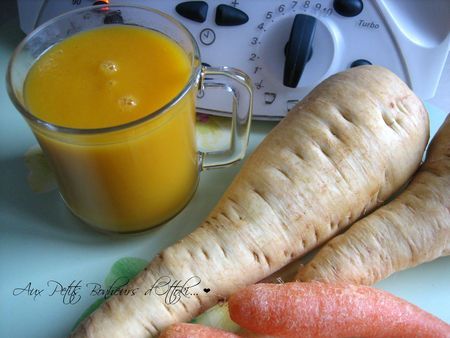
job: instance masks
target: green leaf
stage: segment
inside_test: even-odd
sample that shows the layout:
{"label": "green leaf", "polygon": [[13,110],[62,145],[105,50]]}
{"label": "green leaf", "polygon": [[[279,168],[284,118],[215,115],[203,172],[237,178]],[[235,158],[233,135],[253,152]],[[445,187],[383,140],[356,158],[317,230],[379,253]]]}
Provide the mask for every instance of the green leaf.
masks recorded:
{"label": "green leaf", "polygon": [[196,127],[197,144],[199,149],[202,151],[217,151],[227,149],[229,148],[230,140],[231,119],[222,117],[210,116],[206,122],[197,122]]}
{"label": "green leaf", "polygon": [[114,263],[105,279],[104,285],[106,289],[113,286],[117,286],[116,281],[131,280],[139,273],[148,265],[148,261],[140,258],[130,257],[123,257]]}
{"label": "green leaf", "polygon": [[222,304],[218,304],[203,313],[192,320],[191,323],[200,324],[202,325],[216,328],[230,332],[237,332],[240,327],[236,323],[231,320],[229,313],[228,307],[228,303],[224,303]]}
{"label": "green leaf", "polygon": [[[131,280],[148,265],[148,261],[140,258],[128,257],[123,257],[115,262],[112,266],[110,270],[105,279],[104,286],[104,290],[114,286],[116,281]],[[80,323],[100,306],[106,299],[104,298],[99,298],[93,303],[85,310],[77,321],[73,329],[75,329]]]}
{"label": "green leaf", "polygon": [[99,307],[105,300],[106,299],[100,298],[99,298],[86,309],[81,315],[74,326],[72,330],[72,331],[87,317]]}
{"label": "green leaf", "polygon": [[42,193],[50,191],[57,188],[55,177],[51,168],[41,149],[38,145],[34,145],[28,149],[24,156],[26,165],[29,171],[28,178],[28,182],[31,189],[35,192]]}

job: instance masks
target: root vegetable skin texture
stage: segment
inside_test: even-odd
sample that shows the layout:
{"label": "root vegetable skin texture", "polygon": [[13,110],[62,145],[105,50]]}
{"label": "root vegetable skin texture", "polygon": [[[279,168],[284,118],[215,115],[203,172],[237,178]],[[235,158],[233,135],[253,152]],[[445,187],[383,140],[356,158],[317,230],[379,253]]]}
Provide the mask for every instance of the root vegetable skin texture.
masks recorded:
{"label": "root vegetable skin texture", "polygon": [[393,273],[450,254],[450,114],[431,143],[427,152],[426,160],[405,191],[394,200],[351,226],[347,232],[334,238],[324,246],[310,262],[299,270],[296,279],[302,281],[316,280],[330,282],[342,282],[371,285],[387,277]]}
{"label": "root vegetable skin texture", "polygon": [[[330,238],[356,220],[379,205],[404,184],[417,169],[428,139],[428,115],[421,102],[401,80],[385,68],[360,66],[333,76],[322,83],[289,112],[288,116],[273,129],[248,159],[230,186],[204,222],[193,232],[178,242],[164,250],[126,288],[150,289],[161,276],[169,276],[173,280],[185,281],[193,276],[201,277],[201,284],[189,291],[199,295],[181,298],[176,304],[166,304],[163,297],[155,295],[112,296],[79,326],[71,337],[143,337],[156,336],[170,324],[187,321],[243,287],[261,280]],[[204,286],[210,288],[211,292],[203,293]]]}
{"label": "root vegetable skin texture", "polygon": [[227,332],[217,329],[195,324],[180,323],[178,324],[174,324],[165,330],[160,336],[160,338],[213,338],[237,338],[241,337],[232,333]]}
{"label": "root vegetable skin texture", "polygon": [[439,319],[411,304],[384,291],[366,286],[358,286],[315,282],[305,283],[293,283],[283,284],[259,284],[248,287],[231,296],[229,300],[230,317],[241,326],[254,332],[281,337],[411,337],[431,338],[450,337],[450,326]]}

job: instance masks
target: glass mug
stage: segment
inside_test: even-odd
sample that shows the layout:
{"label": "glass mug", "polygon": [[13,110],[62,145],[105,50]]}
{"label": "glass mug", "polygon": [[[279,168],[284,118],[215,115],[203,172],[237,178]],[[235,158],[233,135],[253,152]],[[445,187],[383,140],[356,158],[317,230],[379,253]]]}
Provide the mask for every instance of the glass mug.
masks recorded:
{"label": "glass mug", "polygon": [[[59,16],[40,26],[26,37],[16,49],[9,64],[7,75],[7,84],[10,98],[28,123],[55,173],[60,193],[66,204],[72,212],[87,223],[101,230],[121,233],[138,232],[166,222],[184,208],[196,190],[200,171],[207,169],[229,166],[243,158],[247,149],[252,111],[252,87],[249,77],[241,71],[226,67],[202,67],[198,46],[189,31],[172,17],[153,9],[138,6],[104,5],[78,9]],[[74,128],[52,124],[37,117],[28,109],[24,97],[24,87],[28,72],[39,57],[55,44],[77,33],[112,24],[140,26],[162,33],[183,48],[190,62],[190,77],[183,89],[165,105],[143,117],[117,126],[92,129]],[[232,97],[232,115],[230,149],[218,152],[197,152],[195,133],[195,100],[198,92],[208,89],[223,91]]]}

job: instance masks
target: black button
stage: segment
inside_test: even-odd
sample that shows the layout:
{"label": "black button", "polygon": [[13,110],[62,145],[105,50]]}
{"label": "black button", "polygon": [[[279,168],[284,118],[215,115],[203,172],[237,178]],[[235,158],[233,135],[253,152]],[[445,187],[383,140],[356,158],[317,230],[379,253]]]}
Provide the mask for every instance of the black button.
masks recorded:
{"label": "black button", "polygon": [[353,61],[350,66],[352,68],[365,65],[371,65],[373,64],[369,61],[364,59],[359,59],[354,61]]}
{"label": "black button", "polygon": [[203,22],[206,20],[208,8],[208,4],[204,1],[189,1],[183,2],[178,4],[175,9],[178,14],[188,19],[198,22]]}
{"label": "black button", "polygon": [[363,4],[362,0],[334,0],[333,5],[334,8],[337,13],[343,16],[348,17],[352,17],[356,16],[362,12],[363,8]]}
{"label": "black button", "polygon": [[249,19],[248,15],[243,11],[228,5],[219,5],[216,10],[216,14],[215,21],[217,25],[222,26],[233,26],[245,24]]}
{"label": "black button", "polygon": [[117,11],[111,11],[106,14],[103,21],[104,21],[104,24],[123,24],[124,21],[120,10],[115,10]]}

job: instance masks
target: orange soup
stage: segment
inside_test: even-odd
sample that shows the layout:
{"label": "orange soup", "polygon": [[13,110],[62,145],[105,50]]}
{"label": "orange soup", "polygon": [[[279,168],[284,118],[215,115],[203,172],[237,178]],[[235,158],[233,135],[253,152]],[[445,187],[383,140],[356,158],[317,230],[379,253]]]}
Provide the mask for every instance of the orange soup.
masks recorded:
{"label": "orange soup", "polygon": [[[32,67],[27,77],[24,90],[27,107],[34,116],[54,125],[83,130],[77,133],[65,133],[49,131],[35,126],[33,130],[49,158],[57,176],[62,196],[74,213],[89,223],[103,229],[118,232],[129,232],[138,231],[162,223],[183,208],[195,190],[198,174],[195,140],[195,88],[188,91],[185,96],[162,114],[155,113],[173,99],[187,87],[191,73],[191,60],[179,45],[161,33],[136,26],[116,25],[79,33],[57,44],[44,53]],[[92,129],[120,126],[140,119],[144,120],[128,127],[113,129],[107,132],[93,133]]]}

